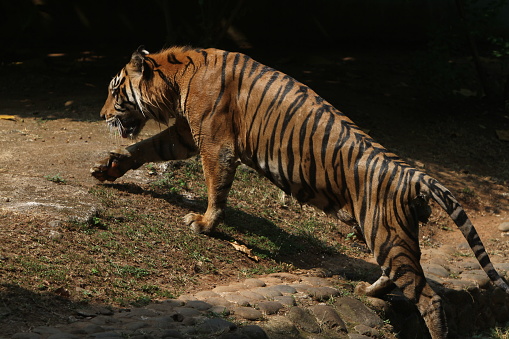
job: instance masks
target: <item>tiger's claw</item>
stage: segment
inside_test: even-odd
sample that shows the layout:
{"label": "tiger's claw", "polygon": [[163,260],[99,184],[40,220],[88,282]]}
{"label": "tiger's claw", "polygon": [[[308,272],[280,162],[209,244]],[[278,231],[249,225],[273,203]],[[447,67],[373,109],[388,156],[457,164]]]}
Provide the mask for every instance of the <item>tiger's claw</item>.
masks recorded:
{"label": "tiger's claw", "polygon": [[125,166],[125,160],[130,156],[116,152],[110,152],[109,157],[98,162],[92,167],[90,171],[91,175],[97,179],[102,182],[106,181],[114,181],[118,178],[122,176],[129,170],[128,166]]}

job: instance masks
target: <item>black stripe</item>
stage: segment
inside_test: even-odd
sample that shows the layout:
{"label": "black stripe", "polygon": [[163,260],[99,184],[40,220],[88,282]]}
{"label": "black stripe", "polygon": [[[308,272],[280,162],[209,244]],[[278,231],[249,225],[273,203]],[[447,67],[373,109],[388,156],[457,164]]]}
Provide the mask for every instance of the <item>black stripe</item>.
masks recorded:
{"label": "black stripe", "polygon": [[167,61],[171,64],[182,64],[182,62],[177,59],[174,53],[168,53],[167,57]]}
{"label": "black stripe", "polygon": [[256,84],[260,79],[269,69],[268,66],[260,71],[252,81],[250,85],[249,89],[247,93],[243,92],[243,94],[247,96],[247,98],[245,106],[245,110],[246,112],[248,111],[249,101],[251,97],[251,95],[254,89]]}
{"label": "black stripe", "polygon": [[[260,110],[260,108],[268,91],[279,75],[278,73],[273,73],[271,77],[265,86],[256,108],[253,113],[251,118],[252,122],[249,129],[247,133],[247,135],[251,135],[252,131],[252,127],[253,128],[255,124],[256,118]],[[268,120],[269,117],[267,115],[267,110],[265,116]],[[247,111],[247,105],[248,101],[246,101],[246,113]],[[259,124],[257,124],[257,128],[259,129]],[[250,96],[250,94],[247,95]]]}
{"label": "black stripe", "polygon": [[211,116],[215,114],[218,106],[224,94],[226,86],[226,75],[227,59],[229,52],[223,52],[223,59],[221,69],[221,85],[219,93],[217,96],[216,100],[212,109]]}
{"label": "black stripe", "polygon": [[247,55],[244,55],[244,62],[242,68],[240,72],[238,85],[237,94],[237,98],[239,98],[241,93],[242,93],[242,88],[243,80],[248,61],[251,60]]}
{"label": "black stripe", "polygon": [[232,69],[231,74],[232,72],[232,79],[235,79],[236,73],[236,69],[240,58],[240,54],[238,53],[236,53],[234,59]]}

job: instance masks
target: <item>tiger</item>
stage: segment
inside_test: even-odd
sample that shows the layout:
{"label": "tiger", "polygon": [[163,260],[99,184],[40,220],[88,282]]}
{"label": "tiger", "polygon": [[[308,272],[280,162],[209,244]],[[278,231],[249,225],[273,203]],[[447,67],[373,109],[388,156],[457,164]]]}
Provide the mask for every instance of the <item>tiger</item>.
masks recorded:
{"label": "tiger", "polygon": [[509,294],[509,287],[495,269],[476,230],[461,205],[448,189],[431,176],[411,166],[376,142],[345,115],[304,84],[281,72],[260,63],[242,53],[182,46],[172,47],[150,55],[141,45],[132,55],[130,60],[110,82],[106,101],[100,113],[109,127],[125,138],[137,136],[150,118],[169,127],[120,151],[114,151],[93,166],[90,173],[100,181],[112,181],[148,162],[179,160],[200,155],[207,189],[208,202],[205,214],[189,213],[182,220],[196,233],[210,234],[223,218],[228,196],[237,168],[241,163],[251,167],[300,202],[312,205],[359,229],[382,272],[380,278],[372,284],[359,283],[355,292],[371,296],[381,296],[396,287],[418,308],[433,339],[447,338],[448,331],[442,298],[427,283],[420,261],[419,223],[426,222],[432,213],[428,201],[432,198],[450,217],[461,231],[483,269],[494,284]]}

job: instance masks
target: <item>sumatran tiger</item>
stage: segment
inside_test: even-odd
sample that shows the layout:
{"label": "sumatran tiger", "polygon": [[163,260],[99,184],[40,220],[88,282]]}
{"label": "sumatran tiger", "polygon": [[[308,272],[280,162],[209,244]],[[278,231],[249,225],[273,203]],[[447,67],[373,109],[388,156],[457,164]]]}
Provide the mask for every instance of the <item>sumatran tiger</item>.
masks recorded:
{"label": "sumatran tiger", "polygon": [[131,169],[135,169],[148,162],[185,159],[197,154],[201,156],[208,193],[208,206],[205,214],[189,213],[183,220],[196,233],[210,233],[221,220],[237,166],[243,163],[257,170],[285,192],[301,202],[310,204],[359,228],[382,271],[381,277],[372,285],[360,284],[356,290],[371,296],[382,294],[396,286],[417,306],[433,339],[447,338],[447,326],[441,299],[428,284],[419,261],[418,223],[427,221],[431,211],[427,203],[431,197],[448,213],[465,237],[482,267],[494,284],[509,293],[509,288],[494,268],[474,227],[465,212],[451,192],[432,177],[410,166],[369,137],[347,117],[308,87],[289,76],[257,62],[244,54],[213,49],[196,49],[189,47],[174,47],[152,55],[141,47],[132,56],[130,61],[111,81],[106,102],[100,114],[123,137],[136,136],[150,118],[167,125],[172,117],[176,122],[161,133],[132,145],[121,152],[111,152],[108,158],[96,164],[91,170],[92,175],[101,181],[113,181]]}

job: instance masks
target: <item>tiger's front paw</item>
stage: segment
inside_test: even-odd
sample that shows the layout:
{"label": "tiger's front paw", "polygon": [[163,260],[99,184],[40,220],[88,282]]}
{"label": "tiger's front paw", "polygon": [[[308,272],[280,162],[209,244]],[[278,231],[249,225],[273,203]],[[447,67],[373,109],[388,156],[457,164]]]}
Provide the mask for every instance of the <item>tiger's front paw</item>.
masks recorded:
{"label": "tiger's front paw", "polygon": [[368,295],[368,291],[371,285],[369,283],[360,281],[355,287],[354,292],[355,294],[360,296],[364,296]]}
{"label": "tiger's front paw", "polygon": [[184,217],[184,221],[186,225],[190,227],[193,232],[200,234],[206,234],[210,233],[213,227],[208,223],[206,221],[203,215],[195,213],[189,213]]}
{"label": "tiger's front paw", "polygon": [[129,155],[123,154],[116,152],[110,152],[109,157],[98,162],[90,169],[91,175],[102,182],[106,180],[110,181],[114,181],[118,178],[122,176],[129,170],[129,166],[126,166],[126,161],[129,157]]}

